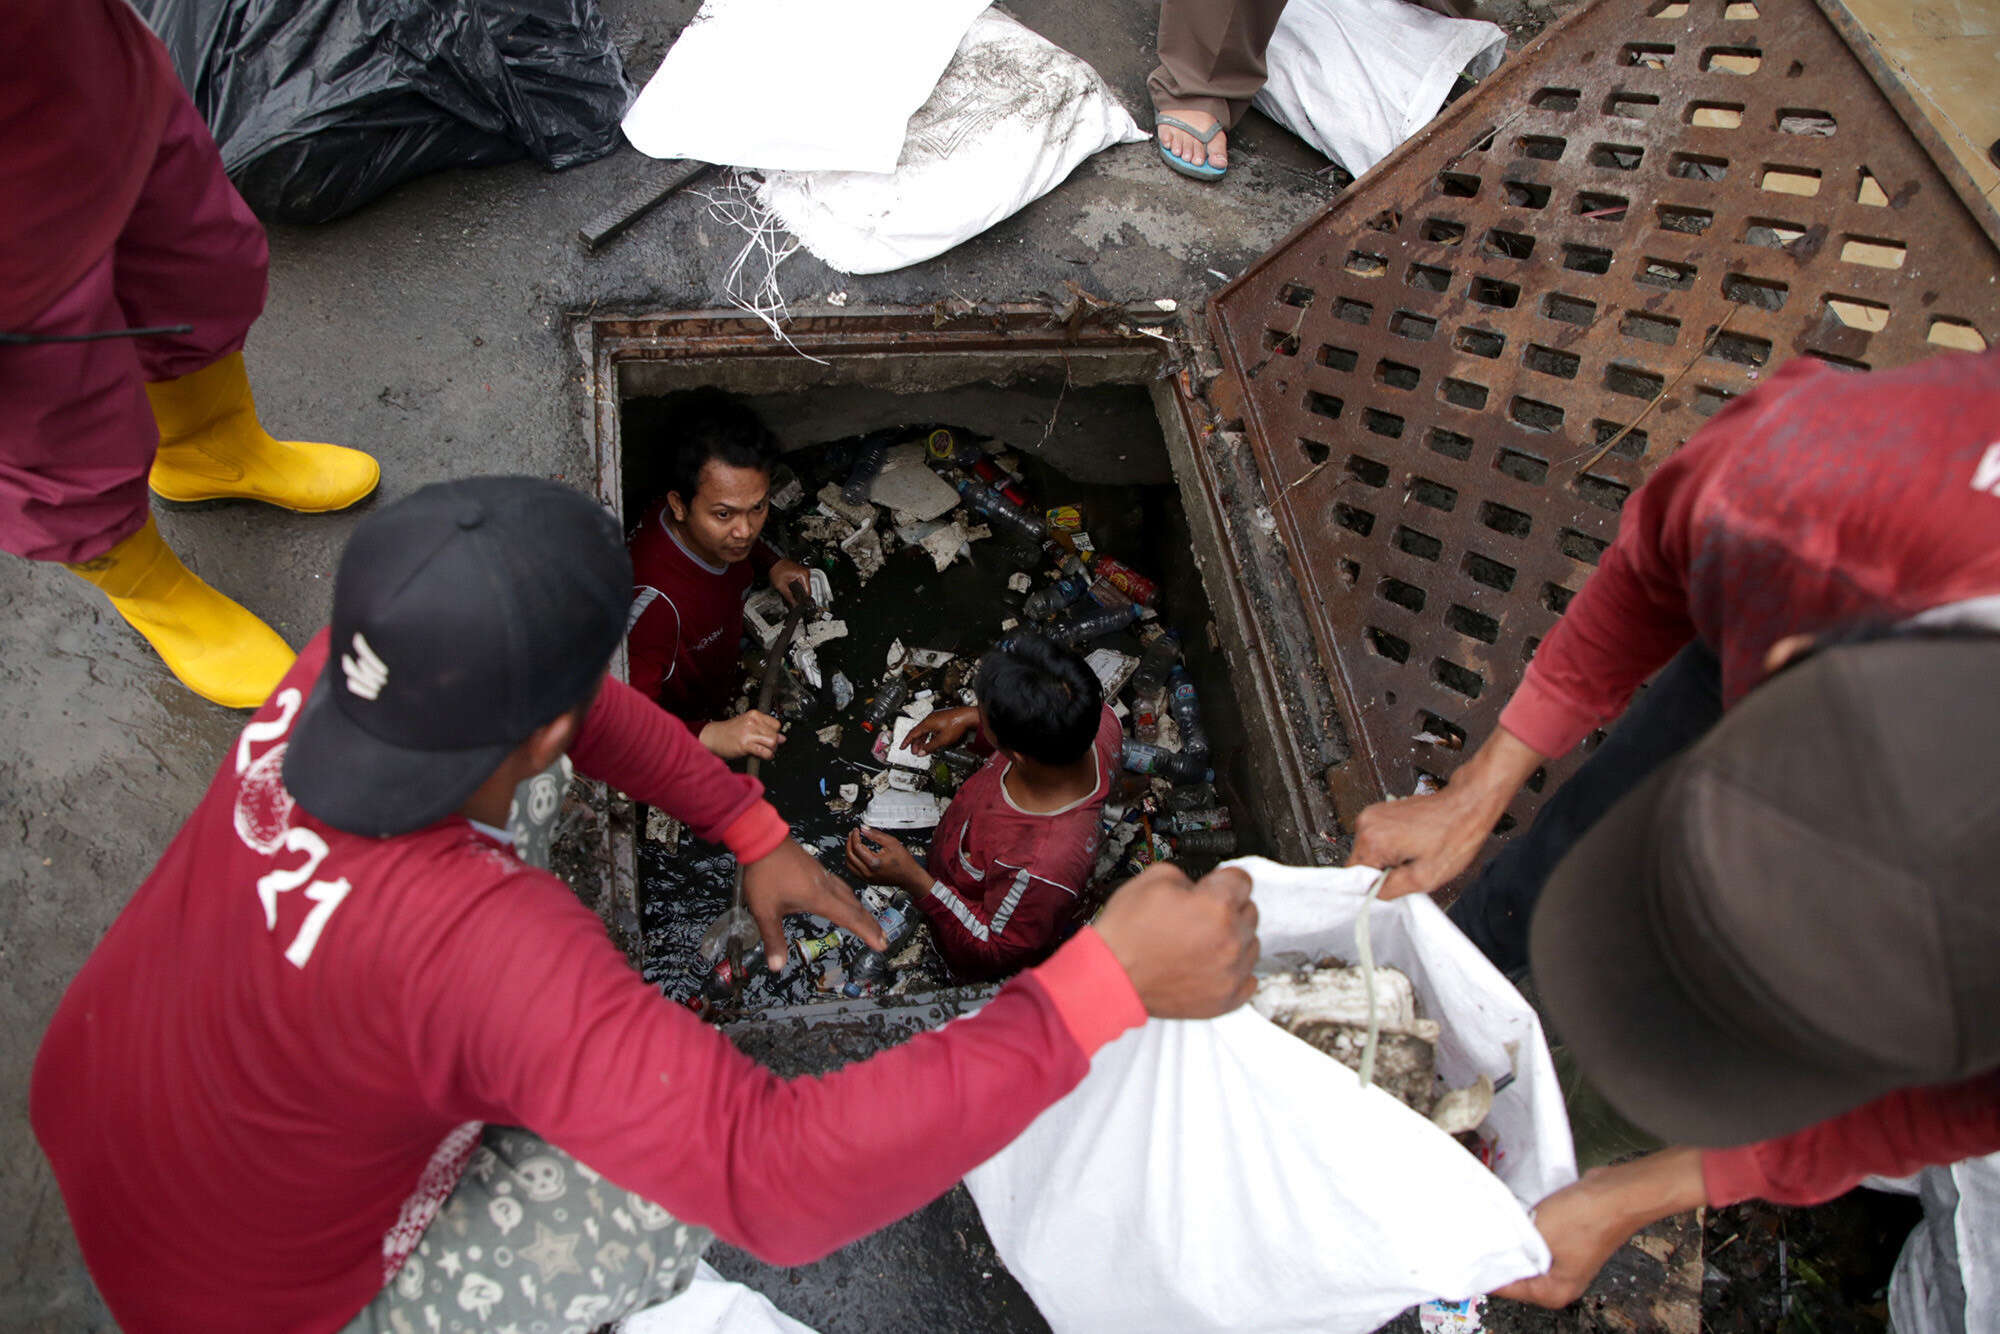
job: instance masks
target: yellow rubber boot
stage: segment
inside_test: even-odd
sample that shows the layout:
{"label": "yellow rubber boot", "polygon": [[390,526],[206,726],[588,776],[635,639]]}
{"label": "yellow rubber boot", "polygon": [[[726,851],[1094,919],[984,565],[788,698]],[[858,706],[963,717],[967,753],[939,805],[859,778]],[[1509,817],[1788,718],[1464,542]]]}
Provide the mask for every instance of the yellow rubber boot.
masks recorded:
{"label": "yellow rubber boot", "polygon": [[144,527],[100,557],[66,567],[107,594],[113,607],[151,643],[169,668],[191,691],[229,708],[248,709],[261,705],[296,659],[293,650],[261,620],[193,575],[165,544],[150,514]]}
{"label": "yellow rubber boot", "polygon": [[329,444],[275,440],[259,423],[240,351],[193,374],[145,386],[162,439],[149,475],[152,490],[169,502],[186,503],[224,499],[255,500],[298,512],[317,513],[346,509],[368,496],[378,484],[381,469],[373,458],[362,451]]}

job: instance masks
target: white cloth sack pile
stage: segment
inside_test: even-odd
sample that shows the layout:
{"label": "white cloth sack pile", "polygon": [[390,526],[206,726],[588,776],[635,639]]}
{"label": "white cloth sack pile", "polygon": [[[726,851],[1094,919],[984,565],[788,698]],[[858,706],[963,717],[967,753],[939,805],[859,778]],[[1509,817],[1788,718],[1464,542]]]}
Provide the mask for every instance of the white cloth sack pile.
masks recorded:
{"label": "white cloth sack pile", "polygon": [[1490,22],[1449,18],[1404,0],[1290,0],[1267,49],[1267,83],[1253,98],[1253,105],[1358,177],[1434,117],[1462,69],[1475,78],[1492,72],[1505,54],[1506,33]]}
{"label": "white cloth sack pile", "polygon": [[911,115],[925,102],[971,23],[988,0],[871,0],[865,5],[827,0],[706,0],[625,117],[621,127],[634,146],[647,155],[753,168],[885,172],[895,169]]}
{"label": "white cloth sack pile", "polygon": [[729,1281],[702,1259],[690,1286],[674,1299],[629,1316],[617,1326],[618,1334],[816,1334],[811,1328],[778,1310],[767,1298],[744,1285]]}
{"label": "white cloth sack pile", "polygon": [[[1426,1298],[1462,1299],[1546,1270],[1551,1257],[1526,1209],[1576,1178],[1574,1154],[1557,1078],[1534,1010],[1425,896],[1374,905],[1370,925],[1375,959],[1409,974],[1427,1015],[1443,1024],[1438,1065],[1449,1087],[1514,1074],[1487,1121],[1502,1154],[1492,1171],[1424,1118],[1245,1006],[1213,1022],[1153,1020],[1101,1050],[1084,1081],[966,1180],[1000,1255],[1058,1334],[1110,1331],[1368,1331]],[[1263,952],[1355,957],[1353,929],[1375,871],[1290,868],[1255,858],[1234,862],[1253,877]]]}
{"label": "white cloth sack pile", "polygon": [[[783,171],[768,173],[756,196],[809,251],[836,270],[851,273],[886,272],[931,258],[984,231],[1051,190],[1088,157],[1112,145],[1146,138],[1090,65],[995,10],[975,19],[930,96],[909,120],[900,156],[889,174],[842,171]],[[864,26],[874,39],[891,46],[898,39],[894,29],[871,18]]]}

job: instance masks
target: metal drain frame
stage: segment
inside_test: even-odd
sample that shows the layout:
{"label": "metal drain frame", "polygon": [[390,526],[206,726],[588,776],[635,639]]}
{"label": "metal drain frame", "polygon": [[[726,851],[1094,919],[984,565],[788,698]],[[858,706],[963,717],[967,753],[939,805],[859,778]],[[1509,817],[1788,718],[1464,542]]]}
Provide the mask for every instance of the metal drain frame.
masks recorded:
{"label": "metal drain frame", "polygon": [[[1709,415],[1792,352],[1890,366],[1936,350],[1938,317],[1990,345],[2000,334],[2000,222],[1839,0],[1603,0],[1567,16],[1210,299],[1209,328],[1224,371],[1208,392],[1246,431],[1355,750],[1327,775],[1338,816],[1348,823],[1363,805],[1447,774],[1492,728],[1533,652],[1614,534],[1622,500]],[[1596,738],[1537,774],[1502,818],[1483,858],[1579,765]],[[1774,67],[1719,93],[1731,60]],[[1912,282],[1940,261],[1963,267],[1950,281]],[[1855,243],[1891,247],[1842,264],[1838,258]],[[1862,327],[1846,325],[1826,298],[1847,299]],[[1829,264],[1843,281],[1803,290]]]}

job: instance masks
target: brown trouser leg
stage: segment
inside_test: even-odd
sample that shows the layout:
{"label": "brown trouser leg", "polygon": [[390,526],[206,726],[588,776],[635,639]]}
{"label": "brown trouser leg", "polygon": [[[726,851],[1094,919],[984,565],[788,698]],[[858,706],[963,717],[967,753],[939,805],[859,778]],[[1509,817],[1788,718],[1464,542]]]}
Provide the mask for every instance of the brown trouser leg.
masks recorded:
{"label": "brown trouser leg", "polygon": [[1157,112],[1192,109],[1214,116],[1225,128],[1233,127],[1248,109],[1252,98],[1265,81],[1265,52],[1287,0],[1163,0],[1157,44],[1160,64],[1149,77],[1148,86]]}

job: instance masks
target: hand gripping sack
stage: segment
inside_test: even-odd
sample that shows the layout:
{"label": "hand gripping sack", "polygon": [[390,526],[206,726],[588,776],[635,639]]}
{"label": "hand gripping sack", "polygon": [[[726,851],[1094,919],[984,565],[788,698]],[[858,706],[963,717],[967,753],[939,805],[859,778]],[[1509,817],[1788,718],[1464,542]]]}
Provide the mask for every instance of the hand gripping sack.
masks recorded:
{"label": "hand gripping sack", "polygon": [[[1368,1331],[1426,1298],[1461,1299],[1545,1270],[1551,1261],[1527,1206],[1575,1179],[1574,1155],[1557,1079],[1535,1011],[1426,897],[1414,896],[1371,907],[1373,957],[1410,975],[1425,1014],[1442,1024],[1437,1067],[1449,1087],[1514,1076],[1497,1095],[1485,1129],[1496,1136],[1500,1155],[1491,1171],[1438,1128],[1379,1089],[1362,1090],[1355,1073],[1245,1007],[1214,1021],[1151,1021],[1100,1051],[1084,1081],[966,1180],[1000,1255],[1058,1334],[1074,1331]],[[1375,871],[1290,868],[1255,858],[1232,863],[1252,875],[1265,956],[1291,951],[1355,959],[1354,928]]]}

